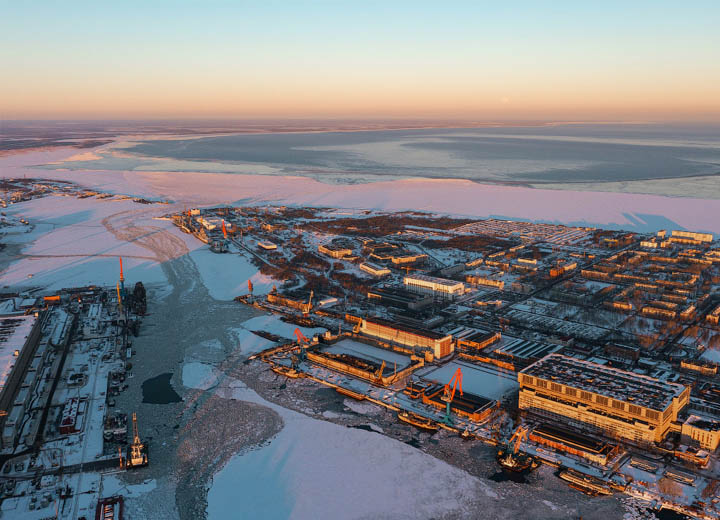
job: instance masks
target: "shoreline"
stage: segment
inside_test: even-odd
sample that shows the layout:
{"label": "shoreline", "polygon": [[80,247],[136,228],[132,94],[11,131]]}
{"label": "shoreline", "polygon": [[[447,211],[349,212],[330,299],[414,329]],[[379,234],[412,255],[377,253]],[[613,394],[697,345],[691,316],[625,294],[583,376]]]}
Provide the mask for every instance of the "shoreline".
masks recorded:
{"label": "shoreline", "polygon": [[[648,232],[671,228],[720,233],[720,198],[672,196],[657,193],[657,185],[664,183],[677,184],[678,180],[648,181],[648,193],[628,193],[624,183],[605,184],[606,191],[579,190],[576,185],[538,186],[529,187],[497,184],[484,184],[462,179],[437,179],[417,178],[357,184],[327,184],[307,176],[295,176],[123,170],[56,170],[35,168],[34,165],[65,160],[79,152],[74,147],[65,149],[24,154],[0,159],[0,169],[4,178],[29,178],[71,181],[85,187],[121,195],[173,201],[179,204],[205,206],[234,203],[337,207],[348,209],[375,209],[381,211],[403,211],[412,210],[470,218],[494,218]],[[703,177],[708,189],[712,189],[717,177]],[[706,190],[700,183],[695,194],[704,195]]]}

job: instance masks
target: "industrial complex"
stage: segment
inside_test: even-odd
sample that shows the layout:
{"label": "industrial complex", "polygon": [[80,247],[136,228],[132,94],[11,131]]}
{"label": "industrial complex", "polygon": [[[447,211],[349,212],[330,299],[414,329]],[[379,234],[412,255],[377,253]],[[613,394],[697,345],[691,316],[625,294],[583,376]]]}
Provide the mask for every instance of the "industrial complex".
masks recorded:
{"label": "industrial complex", "polygon": [[[720,438],[720,386],[716,381],[720,333],[716,322],[720,307],[720,244],[709,234],[680,231],[662,232],[653,235],[492,219],[470,222],[416,214],[339,214],[333,209],[229,207],[200,210],[203,217],[224,219],[215,232],[199,226],[194,212],[174,216],[178,225],[210,243],[223,242],[213,249],[249,255],[261,271],[278,281],[266,295],[250,289],[236,300],[281,315],[287,322],[326,329],[325,333],[283,342],[252,356],[283,377],[308,379],[353,399],[370,401],[395,412],[399,421],[426,432],[452,431],[464,438],[496,446],[499,464],[505,471],[523,473],[545,463],[559,468],[558,476],[574,488],[591,495],[622,492],[683,513],[704,518],[720,518],[716,479],[717,449]],[[267,250],[266,243],[283,244],[282,248]]]}
{"label": "industrial complex", "polygon": [[[228,206],[190,209],[164,216],[216,255],[237,255],[252,263],[268,286],[261,289],[251,282],[228,306],[250,306],[267,312],[295,331],[294,338],[263,330],[250,331],[264,342],[233,370],[255,370],[284,382],[275,395],[294,385],[333,389],[328,394],[381,407],[393,425],[445,439],[450,436],[487,446],[496,454],[498,471],[524,476],[542,464],[552,465],[563,482],[588,495],[625,494],[697,518],[719,519],[720,382],[717,377],[720,354],[720,244],[711,234],[675,231],[646,234],[493,219],[472,221],[416,213],[344,212],[330,208]],[[123,518],[123,496],[105,495],[95,483],[101,474],[152,466],[154,441],[146,438],[134,409],[117,408],[115,400],[132,382],[133,336],[137,334],[148,304],[141,282],[126,286],[121,263],[116,287],[73,287],[58,291],[6,292],[0,300],[0,485],[2,513],[22,511],[40,518]]]}
{"label": "industrial complex", "polygon": [[98,486],[101,473],[125,471],[147,465],[149,461],[149,447],[143,442],[135,412],[115,407],[115,399],[127,386],[127,378],[132,377],[133,336],[137,335],[146,307],[145,287],[137,281],[132,288],[126,287],[120,259],[120,278],[116,287],[76,287],[34,296],[6,293],[2,295],[0,322],[0,446],[2,518],[89,518],[122,519],[123,496],[103,496]]}

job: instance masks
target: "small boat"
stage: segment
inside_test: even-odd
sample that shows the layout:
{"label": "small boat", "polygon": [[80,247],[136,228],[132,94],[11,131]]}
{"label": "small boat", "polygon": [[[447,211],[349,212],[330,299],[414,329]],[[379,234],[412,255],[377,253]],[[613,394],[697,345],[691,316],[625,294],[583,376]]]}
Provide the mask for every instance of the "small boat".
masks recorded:
{"label": "small boat", "polygon": [[402,411],[397,414],[399,420],[423,430],[433,432],[437,432],[439,428],[438,424],[432,420],[411,412]]}
{"label": "small boat", "polygon": [[295,379],[296,378],[300,378],[305,375],[301,372],[300,372],[293,368],[280,365],[273,365],[271,368],[272,371],[278,374],[286,377]]}
{"label": "small boat", "polygon": [[341,394],[352,398],[356,400],[361,401],[366,399],[366,395],[344,388],[338,386],[338,387],[335,388],[337,392]]}
{"label": "small boat", "polygon": [[497,453],[496,460],[502,469],[516,473],[523,473],[531,471],[538,467],[539,463],[536,458],[521,452],[514,453],[514,451],[503,446]]}

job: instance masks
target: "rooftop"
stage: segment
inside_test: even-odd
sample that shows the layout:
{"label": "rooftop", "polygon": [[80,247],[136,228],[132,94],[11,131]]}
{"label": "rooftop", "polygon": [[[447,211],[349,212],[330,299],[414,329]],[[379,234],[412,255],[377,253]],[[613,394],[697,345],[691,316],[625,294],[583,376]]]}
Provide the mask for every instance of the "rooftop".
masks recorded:
{"label": "rooftop", "polygon": [[720,421],[718,421],[696,415],[693,414],[689,416],[685,422],[687,424],[694,426],[694,427],[710,431],[715,431],[720,430]]}
{"label": "rooftop", "polygon": [[446,338],[448,335],[426,329],[415,328],[404,324],[375,317],[367,317],[365,319],[367,323],[372,323],[383,326],[392,328],[432,339],[438,340]]}
{"label": "rooftop", "polygon": [[496,349],[496,352],[515,358],[525,359],[534,358],[538,358],[550,353],[555,352],[563,348],[561,345],[545,343],[517,338],[509,339],[503,346]]}
{"label": "rooftop", "polygon": [[28,337],[37,318],[33,315],[17,316],[0,318],[0,389],[3,388],[16,360],[15,351],[21,351]]}
{"label": "rooftop", "polygon": [[450,287],[454,287],[458,285],[463,285],[463,282],[441,278],[420,274],[413,274],[405,277],[405,282],[414,280],[427,282],[432,283],[443,286]]}
{"label": "rooftop", "polygon": [[582,390],[598,394],[631,404],[648,408],[653,410],[664,411],[672,402],[673,398],[678,397],[685,389],[685,385],[661,381],[654,378],[558,354],[552,353],[526,368],[522,373]]}

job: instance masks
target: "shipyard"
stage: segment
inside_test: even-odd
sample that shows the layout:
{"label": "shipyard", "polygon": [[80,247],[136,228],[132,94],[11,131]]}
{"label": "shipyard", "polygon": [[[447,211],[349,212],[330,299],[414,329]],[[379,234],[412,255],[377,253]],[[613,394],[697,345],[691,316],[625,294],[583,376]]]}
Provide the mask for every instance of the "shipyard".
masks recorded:
{"label": "shipyard", "polygon": [[[342,398],[371,403],[393,413],[398,422],[434,435],[456,435],[464,441],[495,446],[499,469],[525,474],[543,464],[557,469],[557,476],[572,488],[593,496],[619,494],[654,503],[653,507],[704,518],[719,517],[716,468],[720,421],[715,382],[720,336],[717,326],[720,249],[711,234],[680,231],[658,232],[653,235],[496,220],[469,222],[428,215],[361,212],[340,216],[332,209],[225,207],[199,211],[203,219],[220,219],[212,232],[193,222],[193,210],[172,219],[207,243],[222,243],[213,250],[249,254],[259,269],[273,279],[272,287],[260,292],[251,284],[235,301],[275,314],[296,330],[266,349],[253,353],[249,358],[292,385],[316,385],[332,389]],[[642,455],[653,461],[653,477],[641,473],[637,462]],[[310,336],[304,333],[308,328],[325,331]]]}
{"label": "shipyard", "polygon": [[134,411],[117,406],[116,398],[125,390],[132,375],[133,340],[138,334],[146,308],[146,292],[141,280],[126,288],[121,259],[117,287],[74,287],[43,295],[4,294],[2,302],[4,312],[0,320],[0,336],[2,343],[3,376],[0,399],[1,450],[3,492],[2,515],[24,512],[35,512],[38,518],[47,518],[50,512],[61,518],[122,518],[122,496],[103,496],[99,487],[103,473],[118,473],[146,466],[149,461],[149,451]]}
{"label": "shipyard", "polygon": [[[619,496],[651,511],[672,511],[694,518],[720,518],[717,472],[720,437],[720,387],[715,380],[720,354],[719,324],[720,244],[711,235],[669,231],[651,235],[499,220],[475,221],[420,213],[346,212],[331,208],[226,206],[157,213],[156,220],[167,224],[197,248],[205,269],[220,270],[219,280],[233,280],[234,265],[253,273],[228,302],[216,301],[192,282],[203,275],[181,256],[166,263],[174,282],[171,294],[156,284],[126,279],[118,258],[116,286],[71,287],[53,291],[7,292],[1,302],[2,503],[3,515],[21,511],[30,518],[126,518],[176,512],[182,519],[203,516],[208,482],[240,451],[269,441],[283,429],[282,413],[252,404],[254,398],[319,420],[396,439],[482,479],[548,487],[595,497],[601,511]],[[183,491],[172,504],[124,497],[130,489],[148,488],[169,474]],[[250,403],[232,396],[251,391]]]}

